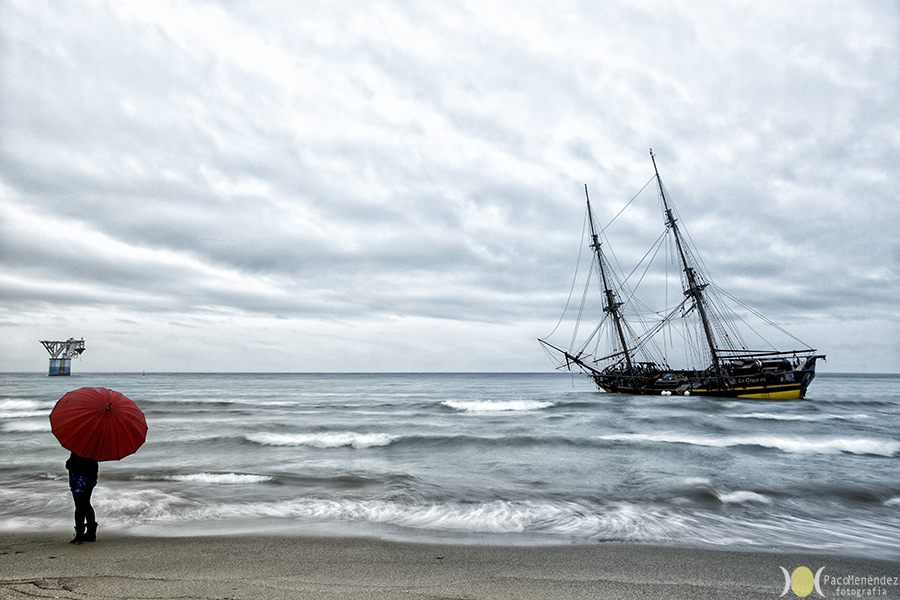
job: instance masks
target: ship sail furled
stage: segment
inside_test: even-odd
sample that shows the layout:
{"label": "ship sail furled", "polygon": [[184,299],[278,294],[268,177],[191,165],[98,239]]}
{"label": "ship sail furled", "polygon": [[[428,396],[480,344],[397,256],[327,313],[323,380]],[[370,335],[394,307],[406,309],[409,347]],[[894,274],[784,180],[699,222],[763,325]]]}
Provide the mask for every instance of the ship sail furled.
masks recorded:
{"label": "ship sail furled", "polygon": [[[622,277],[604,250],[604,231],[597,226],[586,185],[585,189],[594,285],[589,275],[568,348],[544,338],[540,341],[563,369],[577,367],[606,392],[667,395],[675,394],[768,399],[802,399],[815,374],[816,360],[825,357],[789,333],[714,285],[682,227],[658,171],[654,154],[651,150],[657,194],[663,213],[665,228],[663,234],[627,278]],[[676,305],[654,310],[640,300],[636,290],[650,270],[650,263],[660,254],[669,255],[680,272],[681,293]],[[579,335],[589,294],[595,284],[599,288],[602,312],[598,317],[599,322],[580,343]],[[779,335],[780,349],[750,323],[755,319]],[[749,349],[746,341],[748,332],[764,349]],[[671,353],[676,347],[683,349],[682,364],[676,364]],[[634,277],[639,279],[637,284],[628,283]]]}

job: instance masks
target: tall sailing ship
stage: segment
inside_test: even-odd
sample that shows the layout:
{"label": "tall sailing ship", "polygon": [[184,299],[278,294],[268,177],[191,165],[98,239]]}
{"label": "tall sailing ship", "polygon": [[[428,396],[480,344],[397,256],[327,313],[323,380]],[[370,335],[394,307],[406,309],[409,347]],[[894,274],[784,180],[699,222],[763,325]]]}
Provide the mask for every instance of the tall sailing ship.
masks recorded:
{"label": "tall sailing ship", "polygon": [[[629,283],[635,273],[646,275],[651,267],[640,264],[626,278],[613,269],[601,242],[604,232],[596,225],[586,185],[585,190],[593,267],[602,307],[599,322],[582,341],[577,338],[592,282],[589,275],[569,348],[543,338],[539,340],[559,363],[560,368],[579,369],[606,392],[649,395],[698,395],[728,398],[777,399],[802,399],[815,375],[816,361],[825,357],[777,325],[715,286],[705,272],[689,237],[683,231],[659,174],[654,153],[650,150],[656,186],[665,224],[665,232],[645,256],[658,256],[665,243],[680,275],[680,293],[676,305],[658,310],[648,309],[635,293],[640,283]],[[791,344],[788,350],[778,348],[751,323],[752,318],[759,320]],[[683,365],[675,365],[663,350],[671,350],[684,348]],[[763,349],[750,349],[745,341],[749,336]]]}

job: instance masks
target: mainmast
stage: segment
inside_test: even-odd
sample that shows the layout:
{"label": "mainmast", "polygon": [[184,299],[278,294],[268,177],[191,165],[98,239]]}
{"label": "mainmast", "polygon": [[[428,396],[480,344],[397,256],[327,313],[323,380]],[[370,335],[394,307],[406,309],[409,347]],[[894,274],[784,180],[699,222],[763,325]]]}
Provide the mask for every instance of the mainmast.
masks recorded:
{"label": "mainmast", "polygon": [[672,230],[678,253],[686,279],[684,294],[693,298],[694,304],[698,311],[708,345],[713,367],[717,376],[722,377],[720,364],[714,337],[707,313],[703,295],[703,291],[709,284],[699,282],[695,268],[688,262],[684,249],[684,244],[675,219],[668,203],[655,160],[655,156],[651,148],[650,153],[653,164],[666,218],[666,225]]}
{"label": "mainmast", "polygon": [[631,375],[635,372],[632,367],[630,352],[626,342],[622,322],[622,317],[619,312],[622,303],[616,301],[615,293],[609,286],[600,241],[595,229],[593,216],[589,199],[587,184],[585,184],[585,190],[592,242],[591,247],[595,252],[600,271],[606,301],[606,305],[603,310],[610,315],[613,319],[625,359],[628,374]]}

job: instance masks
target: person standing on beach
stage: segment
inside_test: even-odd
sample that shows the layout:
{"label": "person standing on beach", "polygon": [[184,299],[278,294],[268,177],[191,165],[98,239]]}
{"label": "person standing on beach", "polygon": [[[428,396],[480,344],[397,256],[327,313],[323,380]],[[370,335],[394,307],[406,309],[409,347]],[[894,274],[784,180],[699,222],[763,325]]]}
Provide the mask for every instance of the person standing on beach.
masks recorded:
{"label": "person standing on beach", "polygon": [[90,500],[93,489],[97,483],[99,467],[98,461],[78,456],[73,452],[70,456],[65,465],[69,473],[69,481],[75,507],[74,515],[76,536],[69,543],[79,544],[96,541],[97,522],[95,520],[95,514]]}

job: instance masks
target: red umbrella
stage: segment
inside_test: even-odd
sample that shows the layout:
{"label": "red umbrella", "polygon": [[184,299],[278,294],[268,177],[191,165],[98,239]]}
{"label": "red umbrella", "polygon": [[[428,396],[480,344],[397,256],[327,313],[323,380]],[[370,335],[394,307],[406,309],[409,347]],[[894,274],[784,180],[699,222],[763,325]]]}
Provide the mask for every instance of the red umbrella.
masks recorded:
{"label": "red umbrella", "polygon": [[148,427],[144,415],[134,402],[118,392],[101,387],[93,388],[84,387],[67,393],[58,401],[50,415],[51,429],[62,446],[79,456],[99,461],[118,460],[133,453],[144,443]]}

